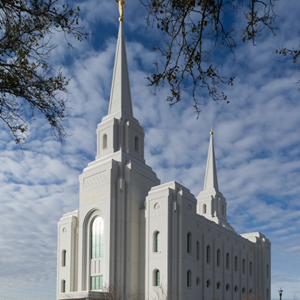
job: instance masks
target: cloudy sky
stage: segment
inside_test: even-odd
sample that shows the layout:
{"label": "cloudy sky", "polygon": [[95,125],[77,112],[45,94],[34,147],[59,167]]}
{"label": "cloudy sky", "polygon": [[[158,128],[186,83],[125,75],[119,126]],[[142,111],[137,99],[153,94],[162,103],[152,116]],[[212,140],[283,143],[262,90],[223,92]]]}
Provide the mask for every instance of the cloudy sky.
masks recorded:
{"label": "cloudy sky", "polygon": [[[157,34],[154,29],[145,29],[146,12],[138,1],[127,1],[124,23],[134,114],[144,128],[146,161],[158,175],[162,183],[175,180],[190,189],[197,196],[203,186],[210,128],[214,128],[214,138],[220,190],[227,199],[229,221],[238,233],[261,231],[272,241],[272,299],[278,299],[278,288],[283,288],[283,299],[300,299],[300,96],[296,82],[300,80],[299,65],[276,55],[275,50],[282,46],[299,47],[300,25],[300,0],[281,0],[276,5],[278,31],[275,39],[270,32],[266,32],[258,39],[255,47],[245,43],[240,43],[235,58],[229,54],[222,55],[220,66],[225,75],[236,77],[234,87],[224,87],[231,103],[214,102],[204,97],[199,120],[193,108],[189,91],[184,92],[182,102],[170,108],[165,100],[168,91],[165,87],[153,96],[144,79],[153,69],[152,63],[156,56],[151,46]],[[71,53],[61,35],[54,36],[59,45],[52,54],[54,65],[62,65],[66,75],[73,78],[70,84],[68,97],[70,108],[65,125],[69,137],[63,147],[49,135],[49,127],[38,115],[31,127],[31,132],[23,154],[16,145],[4,124],[0,124],[0,300],[54,300],[56,293],[56,255],[57,223],[63,214],[78,209],[78,176],[86,165],[96,157],[96,126],[107,113],[118,26],[118,8],[114,0],[86,0],[79,3],[82,13],[82,21],[91,35],[86,42],[75,44],[77,50]]]}

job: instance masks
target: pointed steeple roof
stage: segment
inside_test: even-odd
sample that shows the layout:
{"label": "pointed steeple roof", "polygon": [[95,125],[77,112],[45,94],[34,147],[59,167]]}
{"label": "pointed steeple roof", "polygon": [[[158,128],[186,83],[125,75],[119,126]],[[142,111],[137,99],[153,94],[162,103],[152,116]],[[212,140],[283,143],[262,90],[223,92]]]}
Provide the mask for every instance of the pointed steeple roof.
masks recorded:
{"label": "pointed steeple roof", "polygon": [[127,61],[125,42],[123,27],[123,22],[119,22],[119,28],[115,59],[113,75],[111,90],[109,108],[108,115],[113,114],[118,111],[119,111],[133,117],[132,105],[130,87],[128,68]]}
{"label": "pointed steeple roof", "polygon": [[208,154],[206,170],[204,185],[203,191],[213,189],[215,189],[215,191],[218,191],[218,187],[217,172],[215,158],[214,148],[213,137],[213,131],[211,127],[210,138],[210,140]]}

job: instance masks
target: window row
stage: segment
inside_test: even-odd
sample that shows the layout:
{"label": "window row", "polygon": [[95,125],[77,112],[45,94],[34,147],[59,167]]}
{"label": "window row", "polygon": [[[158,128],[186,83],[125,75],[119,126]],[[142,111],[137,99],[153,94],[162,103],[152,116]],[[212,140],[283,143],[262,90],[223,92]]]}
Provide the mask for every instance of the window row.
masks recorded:
{"label": "window row", "polygon": [[[107,143],[108,139],[107,134],[103,134],[102,139],[102,149],[107,149],[108,145],[108,141]],[[135,136],[134,143],[134,147],[135,151],[137,151],[138,153],[139,149],[139,140],[137,136]]]}
{"label": "window row", "polygon": [[[160,278],[160,271],[157,269],[155,269],[153,273],[153,286],[160,286],[161,283]],[[186,274],[186,286],[188,287],[192,287],[192,274],[191,270],[188,270]],[[211,283],[210,279],[208,279],[205,284],[207,288],[211,287]],[[216,284],[216,288],[217,290],[221,288],[221,282],[217,282]],[[199,286],[200,284],[200,278],[198,277],[196,277],[196,285]],[[230,291],[230,285],[228,282],[225,287],[226,291]],[[234,292],[238,292],[238,290],[239,290],[237,285],[235,285],[234,288]],[[245,294],[246,290],[244,286],[242,289],[242,293]],[[249,295],[253,294],[252,293],[252,289],[249,289]],[[267,300],[268,298],[268,289],[267,291]]]}

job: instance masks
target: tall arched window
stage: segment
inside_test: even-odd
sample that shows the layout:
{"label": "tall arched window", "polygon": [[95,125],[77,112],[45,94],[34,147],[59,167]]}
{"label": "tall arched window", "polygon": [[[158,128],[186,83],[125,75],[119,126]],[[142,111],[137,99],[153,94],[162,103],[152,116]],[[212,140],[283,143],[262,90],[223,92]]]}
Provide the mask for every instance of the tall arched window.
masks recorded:
{"label": "tall arched window", "polygon": [[206,214],[206,204],[203,204],[203,214]]}
{"label": "tall arched window", "polygon": [[226,269],[229,269],[230,261],[229,262],[230,259],[229,254],[227,251],[226,258]]}
{"label": "tall arched window", "polygon": [[199,241],[197,241],[196,244],[196,259],[199,260],[200,260],[200,248]]}
{"label": "tall arched window", "polygon": [[239,271],[238,270],[238,258],[239,257],[235,256],[234,265],[235,272]]}
{"label": "tall arched window", "polygon": [[220,249],[218,249],[217,252],[217,266],[220,266],[221,262],[220,259],[221,261],[221,256]]}
{"label": "tall arched window", "polygon": [[207,258],[206,256],[207,260],[207,263],[210,263],[211,258],[209,257],[211,256],[210,251],[210,247],[208,244],[207,249]]}
{"label": "tall arched window", "polygon": [[266,268],[266,277],[269,278],[269,266],[267,263]]}
{"label": "tall arched window", "polygon": [[153,273],[154,277],[153,284],[155,286],[160,286],[160,271],[158,270],[154,270],[154,275]]}
{"label": "tall arched window", "polygon": [[61,292],[64,293],[66,292],[66,281],[64,280],[62,280],[61,285]]}
{"label": "tall arched window", "polygon": [[104,229],[104,223],[103,218],[98,216],[98,217],[95,218],[92,224],[92,244],[91,242],[92,250],[91,257],[92,259],[97,258],[103,257]]}
{"label": "tall arched window", "polygon": [[245,274],[245,259],[243,259],[242,262],[242,273]]}
{"label": "tall arched window", "polygon": [[189,269],[187,272],[187,287],[191,287],[192,277],[191,279],[192,275],[191,277],[191,272]]}
{"label": "tall arched window", "polygon": [[159,252],[161,251],[160,242],[160,233],[161,232],[157,231],[154,234],[154,252]]}
{"label": "tall arched window", "polygon": [[139,151],[139,140],[137,136],[135,136],[135,150],[138,151]]}
{"label": "tall arched window", "polygon": [[62,266],[66,266],[67,254],[66,250],[63,250],[62,253]]}
{"label": "tall arched window", "polygon": [[250,262],[249,265],[249,275],[252,276],[252,262]]}
{"label": "tall arched window", "polygon": [[192,243],[192,237],[190,231],[187,235],[187,253],[191,253]]}
{"label": "tall arched window", "polygon": [[107,148],[107,134],[104,134],[102,140],[102,148],[105,149]]}

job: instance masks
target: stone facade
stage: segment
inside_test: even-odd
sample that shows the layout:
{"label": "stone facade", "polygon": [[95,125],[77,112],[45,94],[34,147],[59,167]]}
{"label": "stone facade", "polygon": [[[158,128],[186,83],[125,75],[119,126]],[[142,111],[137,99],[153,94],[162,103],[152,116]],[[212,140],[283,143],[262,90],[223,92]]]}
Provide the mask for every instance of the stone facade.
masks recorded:
{"label": "stone facade", "polygon": [[95,160],[88,165],[79,177],[80,187],[79,210],[63,215],[58,224],[57,283],[57,299],[103,299],[110,288],[118,289],[123,296],[135,294],[140,299],[221,299],[235,300],[261,295],[262,299],[270,300],[271,244],[265,236],[259,232],[238,235],[227,221],[226,200],[218,188],[217,175],[214,152],[213,133],[211,132],[204,188],[196,199],[189,190],[176,182],[161,184],[153,170],[144,163],[144,132],[138,121],[133,117],[123,26],[123,22],[120,22],[110,102],[108,114],[97,127],[97,154]]}

